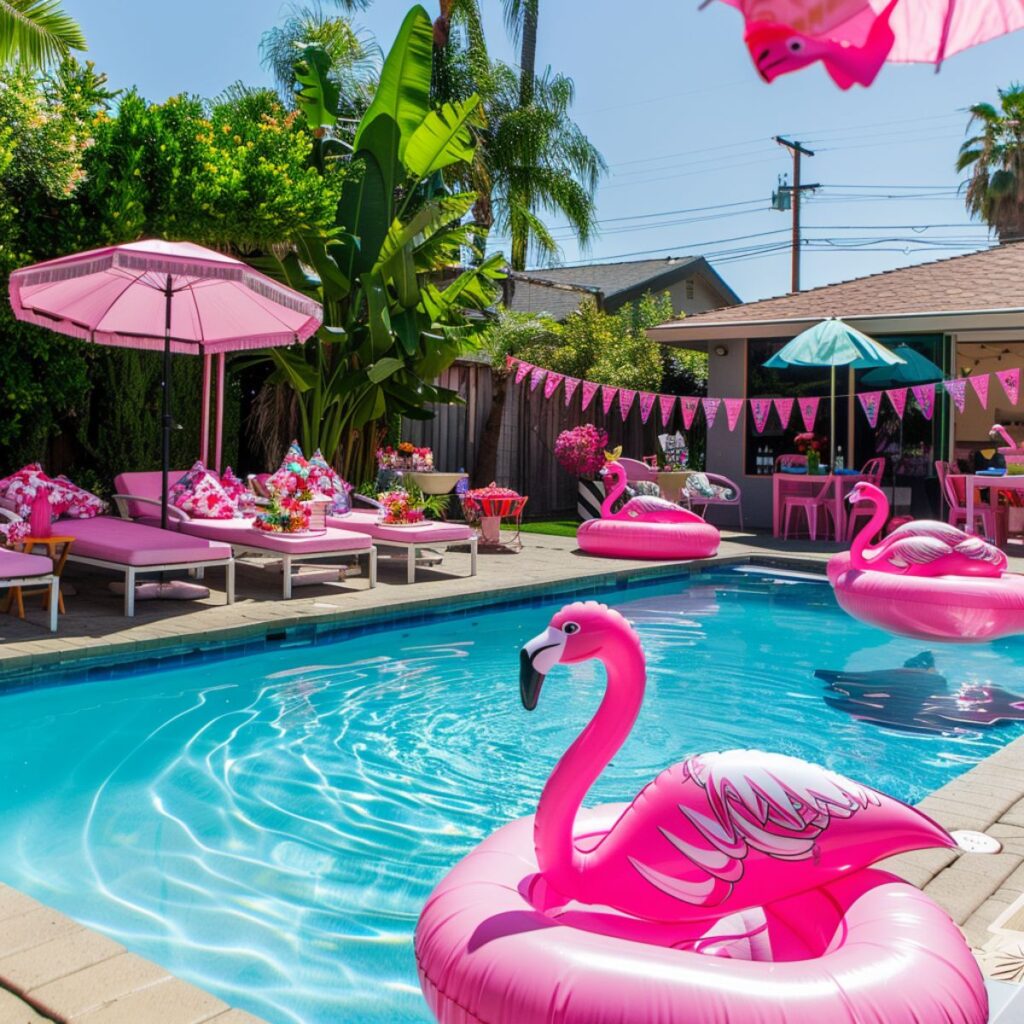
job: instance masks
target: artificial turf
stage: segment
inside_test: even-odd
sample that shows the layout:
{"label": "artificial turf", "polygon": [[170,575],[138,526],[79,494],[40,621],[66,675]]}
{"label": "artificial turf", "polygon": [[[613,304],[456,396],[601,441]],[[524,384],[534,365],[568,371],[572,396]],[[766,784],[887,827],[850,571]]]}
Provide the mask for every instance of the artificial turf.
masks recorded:
{"label": "artificial turf", "polygon": [[574,520],[549,520],[545,521],[524,522],[521,527],[521,532],[556,536],[575,537],[579,523]]}

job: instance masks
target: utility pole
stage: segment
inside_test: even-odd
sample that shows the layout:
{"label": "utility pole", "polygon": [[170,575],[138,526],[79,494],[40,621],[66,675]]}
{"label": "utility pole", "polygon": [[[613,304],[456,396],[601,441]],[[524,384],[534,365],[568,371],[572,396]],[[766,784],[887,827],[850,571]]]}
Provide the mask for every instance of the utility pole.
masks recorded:
{"label": "utility pole", "polygon": [[814,152],[804,147],[798,142],[776,136],[774,141],[790,151],[793,157],[793,184],[786,190],[792,193],[792,279],[791,292],[800,292],[800,249],[801,245],[800,222],[800,199],[802,190],[813,190],[819,188],[818,184],[801,185],[801,157],[805,155],[813,157]]}

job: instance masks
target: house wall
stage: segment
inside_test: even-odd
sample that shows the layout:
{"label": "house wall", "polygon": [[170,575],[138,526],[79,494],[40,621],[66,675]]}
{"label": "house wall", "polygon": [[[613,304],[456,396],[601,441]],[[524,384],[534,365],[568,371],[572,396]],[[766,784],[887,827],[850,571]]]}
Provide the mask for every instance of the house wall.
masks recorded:
{"label": "house wall", "polygon": [[691,279],[693,283],[693,297],[688,299],[687,284],[686,280],[677,282],[667,290],[672,300],[673,311],[691,315],[720,307],[727,304],[725,299],[712,289],[701,275],[696,275]]}
{"label": "house wall", "polygon": [[[1000,422],[1017,439],[1024,438],[1024,409],[1012,407],[998,382],[990,377],[988,409],[983,409],[970,389],[964,412],[956,415],[955,436],[958,443],[967,447],[985,446],[988,442],[988,432],[994,422]],[[1016,367],[1024,369],[1024,342],[993,342],[977,343],[957,341],[955,364],[958,369],[967,368],[973,373],[995,372]]]}

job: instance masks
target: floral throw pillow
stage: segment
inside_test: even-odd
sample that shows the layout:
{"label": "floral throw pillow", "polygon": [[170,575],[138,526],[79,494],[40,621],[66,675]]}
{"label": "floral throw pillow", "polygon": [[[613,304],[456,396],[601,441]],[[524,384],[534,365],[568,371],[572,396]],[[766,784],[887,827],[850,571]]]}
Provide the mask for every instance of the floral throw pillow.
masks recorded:
{"label": "floral throw pillow", "polygon": [[336,514],[346,514],[351,511],[350,493],[352,488],[334,469],[327,461],[318,448],[309,461],[309,482],[312,490],[316,491],[331,499],[331,511]]}
{"label": "floral throw pillow", "polygon": [[297,441],[292,441],[278,469],[265,483],[268,488],[281,495],[292,496],[306,488],[310,469],[309,463],[306,459]]}
{"label": "floral throw pillow", "polygon": [[59,485],[64,499],[68,502],[65,514],[68,518],[85,519],[93,518],[105,512],[108,504],[96,495],[77,485],[64,475],[60,475],[54,479],[54,485]]}
{"label": "floral throw pillow", "polygon": [[240,515],[247,518],[254,516],[256,512],[256,496],[253,492],[233,471],[229,465],[225,470],[220,479],[220,483],[225,492],[234,503]]}
{"label": "floral throw pillow", "polygon": [[711,483],[706,474],[702,473],[691,473],[687,479],[684,490],[693,497],[715,499],[732,499],[733,493],[731,489],[717,485]]}
{"label": "floral throw pillow", "polygon": [[55,521],[66,512],[70,500],[62,485],[50,479],[42,470],[38,462],[26,466],[10,477],[6,478],[6,487],[4,491],[5,504],[14,510],[20,516],[25,519],[29,517],[33,501],[39,488],[43,488],[47,493],[51,508],[51,521]]}
{"label": "floral throw pillow", "polygon": [[11,547],[21,542],[30,535],[30,528],[29,523],[22,520],[12,522],[8,522],[0,520],[0,547],[6,546]]}
{"label": "floral throw pillow", "polygon": [[238,514],[236,503],[232,501],[214,474],[205,468],[201,462],[197,462],[188,473],[171,487],[169,493],[170,504],[195,518],[206,519],[227,519],[236,518]]}

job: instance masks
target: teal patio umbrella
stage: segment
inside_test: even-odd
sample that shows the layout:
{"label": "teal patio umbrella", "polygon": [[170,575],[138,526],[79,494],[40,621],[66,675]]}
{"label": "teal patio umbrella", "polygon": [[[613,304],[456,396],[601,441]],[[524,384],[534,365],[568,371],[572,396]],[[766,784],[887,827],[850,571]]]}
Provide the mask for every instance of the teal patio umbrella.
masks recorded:
{"label": "teal patio umbrella", "polygon": [[795,337],[777,353],[764,363],[765,368],[782,369],[793,367],[831,367],[830,412],[830,467],[835,467],[835,427],[836,367],[863,369],[898,365],[904,362],[903,358],[854,328],[837,318],[829,318],[804,331]]}

